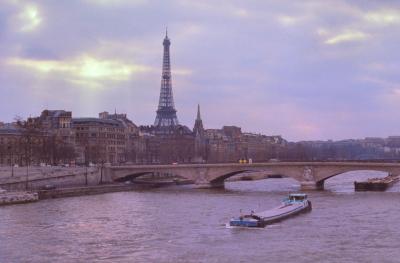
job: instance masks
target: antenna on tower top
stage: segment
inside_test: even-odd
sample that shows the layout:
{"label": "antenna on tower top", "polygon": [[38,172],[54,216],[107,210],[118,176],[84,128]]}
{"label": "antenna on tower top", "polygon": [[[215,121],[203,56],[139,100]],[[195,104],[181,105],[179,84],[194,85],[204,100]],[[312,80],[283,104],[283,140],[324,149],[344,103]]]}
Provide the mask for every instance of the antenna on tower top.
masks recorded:
{"label": "antenna on tower top", "polygon": [[166,26],[166,38],[168,38],[168,26]]}

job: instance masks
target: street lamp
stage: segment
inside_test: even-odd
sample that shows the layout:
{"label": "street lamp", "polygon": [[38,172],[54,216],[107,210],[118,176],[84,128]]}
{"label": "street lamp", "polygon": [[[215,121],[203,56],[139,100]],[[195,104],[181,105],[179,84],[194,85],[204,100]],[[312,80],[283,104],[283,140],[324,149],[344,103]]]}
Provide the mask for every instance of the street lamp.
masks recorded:
{"label": "street lamp", "polygon": [[13,170],[14,166],[13,162],[13,158],[12,149],[11,151],[12,147],[9,145],[7,149],[8,149],[10,158],[11,172],[11,177],[15,176],[14,175],[14,168]]}
{"label": "street lamp", "polygon": [[12,168],[11,171],[11,177],[15,176],[14,175],[14,164],[13,153],[11,153],[11,162],[12,160],[11,165],[12,165],[11,168]]}
{"label": "street lamp", "polygon": [[88,164],[89,163],[85,162],[85,184],[87,187],[88,183]]}
{"label": "street lamp", "polygon": [[26,170],[26,176],[25,189],[28,190],[28,185],[29,177],[28,179],[29,175],[29,166],[30,158],[28,159],[27,157]]}
{"label": "street lamp", "polygon": [[100,184],[104,183],[103,182],[103,171],[104,165],[104,161],[102,158],[101,163],[101,169],[100,180]]}
{"label": "street lamp", "polygon": [[29,167],[31,163],[32,159],[32,147],[31,143],[32,143],[30,139],[28,142],[28,149],[26,159],[26,182],[25,186],[26,190],[28,190],[29,174]]}

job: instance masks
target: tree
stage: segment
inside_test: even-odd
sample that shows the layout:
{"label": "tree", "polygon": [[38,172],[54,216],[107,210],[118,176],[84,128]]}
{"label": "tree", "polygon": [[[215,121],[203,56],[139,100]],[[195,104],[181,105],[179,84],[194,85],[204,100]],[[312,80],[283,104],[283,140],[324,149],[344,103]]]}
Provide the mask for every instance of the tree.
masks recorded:
{"label": "tree", "polygon": [[64,163],[69,163],[72,161],[74,161],[77,155],[76,156],[75,148],[71,145],[70,145],[63,143],[59,143],[56,147],[55,155],[54,157],[56,161]]}
{"label": "tree", "polygon": [[37,148],[38,142],[40,143],[42,135],[41,125],[37,119],[33,118],[29,118],[26,120],[24,120],[20,117],[15,117],[17,125],[21,130],[22,141],[22,145],[24,150],[25,162],[27,168],[26,175],[26,183],[25,188],[28,189],[29,166],[31,165],[32,159],[33,154],[37,154]]}
{"label": "tree", "polygon": [[2,142],[0,145],[0,162],[1,164],[5,163],[4,161],[6,153],[8,152],[6,146],[6,144],[5,146]]}
{"label": "tree", "polygon": [[24,120],[20,117],[16,117],[16,121],[17,127],[21,128],[21,143],[24,150],[24,154],[26,165],[30,165],[32,160],[32,156],[39,153],[38,146],[40,144],[43,134],[42,129],[41,131],[41,126],[37,119],[31,118]]}

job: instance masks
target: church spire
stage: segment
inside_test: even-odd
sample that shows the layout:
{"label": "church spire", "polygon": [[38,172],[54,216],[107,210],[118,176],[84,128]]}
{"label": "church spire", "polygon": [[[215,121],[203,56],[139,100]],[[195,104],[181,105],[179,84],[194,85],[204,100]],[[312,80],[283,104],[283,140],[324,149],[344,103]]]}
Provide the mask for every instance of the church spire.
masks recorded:
{"label": "church spire", "polygon": [[200,109],[200,104],[198,104],[197,115],[196,121],[197,120],[201,120]]}
{"label": "church spire", "polygon": [[193,133],[194,131],[195,135],[202,135],[204,131],[204,129],[200,113],[200,106],[198,103],[197,116],[195,122],[194,128],[193,129]]}
{"label": "church spire", "polygon": [[203,125],[200,112],[200,104],[198,104],[197,111],[197,115],[194,126],[193,131],[195,137],[194,144],[195,153],[194,160],[192,161],[202,163],[206,161],[207,160],[206,141],[205,131]]}

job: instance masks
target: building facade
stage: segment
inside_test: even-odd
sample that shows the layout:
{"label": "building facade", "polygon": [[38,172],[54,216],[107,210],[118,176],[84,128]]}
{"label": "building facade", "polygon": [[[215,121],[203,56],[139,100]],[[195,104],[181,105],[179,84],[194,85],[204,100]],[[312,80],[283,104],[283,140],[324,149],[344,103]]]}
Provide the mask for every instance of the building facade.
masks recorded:
{"label": "building facade", "polygon": [[3,165],[12,166],[16,164],[21,164],[24,158],[21,139],[22,139],[21,130],[17,128],[15,124],[2,124],[0,127],[0,164]]}
{"label": "building facade", "polygon": [[136,162],[135,141],[139,136],[139,131],[137,127],[132,121],[127,118],[126,114],[110,114],[107,112],[103,112],[99,114],[99,118],[76,118],[72,119],[72,126],[76,135],[75,139],[76,143],[77,159],[77,163],[102,163],[121,164],[129,161]]}

